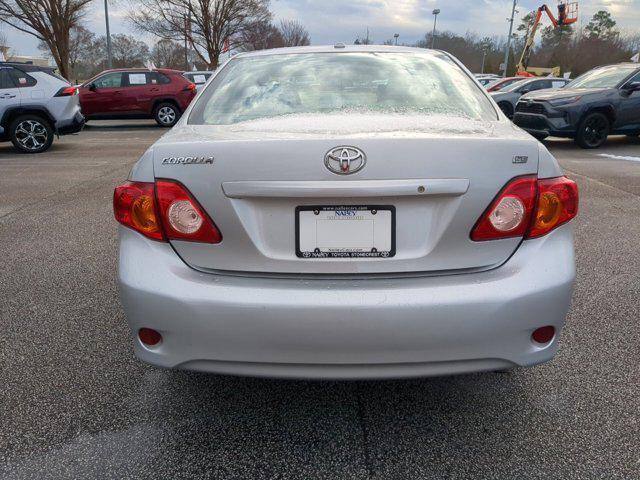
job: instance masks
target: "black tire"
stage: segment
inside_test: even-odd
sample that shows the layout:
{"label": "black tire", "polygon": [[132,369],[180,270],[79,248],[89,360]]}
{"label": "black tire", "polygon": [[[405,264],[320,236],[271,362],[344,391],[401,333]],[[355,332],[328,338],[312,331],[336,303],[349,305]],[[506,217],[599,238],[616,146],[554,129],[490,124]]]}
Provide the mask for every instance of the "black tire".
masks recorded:
{"label": "black tire", "polygon": [[53,128],[49,121],[39,115],[31,114],[27,114],[19,116],[12,121],[9,128],[9,136],[15,148],[21,153],[41,153],[49,149],[53,141],[54,133]]}
{"label": "black tire", "polygon": [[578,126],[575,140],[578,145],[585,149],[593,149],[598,148],[606,142],[610,129],[610,123],[608,118],[602,113],[596,111],[585,116]]}
{"label": "black tire", "polygon": [[502,101],[504,102],[499,102],[498,105],[503,112],[509,119],[513,119],[514,111],[514,109],[511,103]]}
{"label": "black tire", "polygon": [[164,102],[157,105],[154,110],[154,118],[158,125],[162,127],[169,128],[173,126],[180,119],[181,113],[177,106],[175,104],[168,102]]}

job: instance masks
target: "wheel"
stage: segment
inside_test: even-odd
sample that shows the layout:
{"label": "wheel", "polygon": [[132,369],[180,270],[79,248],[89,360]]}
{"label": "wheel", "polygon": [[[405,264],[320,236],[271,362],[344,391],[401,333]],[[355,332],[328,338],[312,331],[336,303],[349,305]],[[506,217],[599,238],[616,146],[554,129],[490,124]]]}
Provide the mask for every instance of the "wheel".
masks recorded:
{"label": "wheel", "polygon": [[28,114],[17,117],[11,124],[9,128],[9,136],[15,148],[22,153],[40,153],[46,151],[52,145],[54,133],[51,124],[45,119],[37,115]]}
{"label": "wheel", "polygon": [[514,111],[512,104],[508,102],[499,102],[498,105],[506,116],[510,119],[514,118],[513,117]]}
{"label": "wheel", "polygon": [[154,115],[155,120],[160,126],[165,127],[171,127],[177,122],[181,115],[179,109],[172,103],[165,102],[167,103],[161,103],[155,108]]}
{"label": "wheel", "polygon": [[587,149],[594,149],[600,147],[607,139],[610,129],[610,123],[607,117],[603,114],[599,112],[594,112],[587,115],[580,123],[577,130],[575,141],[581,147]]}

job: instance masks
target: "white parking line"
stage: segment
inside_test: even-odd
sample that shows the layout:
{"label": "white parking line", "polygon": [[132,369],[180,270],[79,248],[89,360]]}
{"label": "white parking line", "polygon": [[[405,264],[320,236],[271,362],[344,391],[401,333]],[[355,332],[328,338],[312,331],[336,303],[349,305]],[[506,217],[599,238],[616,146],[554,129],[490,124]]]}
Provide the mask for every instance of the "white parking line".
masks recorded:
{"label": "white parking line", "polygon": [[640,162],[640,157],[628,156],[624,156],[609,154],[604,153],[602,154],[597,154],[598,156],[619,160],[626,160],[631,161]]}

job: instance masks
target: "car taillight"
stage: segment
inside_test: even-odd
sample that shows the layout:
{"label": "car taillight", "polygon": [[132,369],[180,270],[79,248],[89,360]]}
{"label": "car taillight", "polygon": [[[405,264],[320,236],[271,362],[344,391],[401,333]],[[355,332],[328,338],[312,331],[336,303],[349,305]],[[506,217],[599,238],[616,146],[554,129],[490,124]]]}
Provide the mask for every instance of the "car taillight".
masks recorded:
{"label": "car taillight", "polygon": [[578,188],[576,183],[565,177],[559,177],[555,178],[538,180],[538,196],[536,212],[532,219],[532,222],[526,238],[535,238],[546,234],[552,230],[574,218],[577,214],[578,208]]}
{"label": "car taillight", "polygon": [[537,178],[533,176],[515,178],[506,185],[478,220],[471,233],[472,240],[477,241],[523,236],[528,228],[536,200]]}
{"label": "car taillight", "polygon": [[188,83],[183,89],[183,91],[190,91],[195,93],[197,89],[196,85],[193,83]]}
{"label": "car taillight", "polygon": [[78,94],[78,88],[73,86],[69,86],[71,87],[64,87],[59,90],[55,95],[55,97],[58,97],[73,96]]}
{"label": "car taillight", "polygon": [[159,219],[158,211],[156,205],[154,183],[138,182],[127,182],[115,188],[114,192],[113,201],[114,214],[117,221],[124,225],[133,229],[152,239],[163,241],[164,237]]}
{"label": "car taillight", "polygon": [[113,200],[114,214],[117,221],[126,226],[133,229],[154,240],[164,241],[173,239],[207,243],[220,243],[222,239],[221,234],[211,219],[183,185],[169,180],[159,180],[155,183],[143,182],[127,182],[115,188]]}
{"label": "car taillight", "polygon": [[168,239],[183,240],[215,244],[222,242],[222,236],[212,220],[184,186],[177,182],[169,180],[156,180],[156,196],[165,234]]}
{"label": "car taillight", "polygon": [[542,236],[576,216],[578,203],[578,192],[576,183],[564,177],[540,180],[533,176],[517,177],[509,182],[492,202],[489,207],[482,215],[472,230],[471,239],[475,241],[480,241],[514,237],[534,238]]}

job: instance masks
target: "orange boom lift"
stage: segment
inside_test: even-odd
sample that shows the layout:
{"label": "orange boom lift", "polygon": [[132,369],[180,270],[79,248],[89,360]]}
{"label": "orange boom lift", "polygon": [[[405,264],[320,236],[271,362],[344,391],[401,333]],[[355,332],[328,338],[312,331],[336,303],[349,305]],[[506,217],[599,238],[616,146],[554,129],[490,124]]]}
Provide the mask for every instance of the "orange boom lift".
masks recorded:
{"label": "orange boom lift", "polygon": [[[577,17],[578,7],[577,2],[560,1],[557,8],[558,12],[557,19],[545,3],[537,9],[533,24],[528,34],[522,54],[516,67],[517,75],[522,76],[534,76],[528,70],[528,64],[533,48],[535,38],[543,13],[546,13],[555,28],[571,24],[577,21]],[[530,70],[540,73],[552,73],[559,76],[559,68],[550,69],[533,67]]]}

